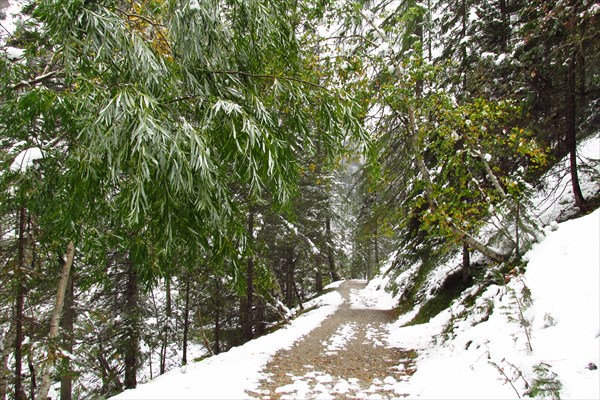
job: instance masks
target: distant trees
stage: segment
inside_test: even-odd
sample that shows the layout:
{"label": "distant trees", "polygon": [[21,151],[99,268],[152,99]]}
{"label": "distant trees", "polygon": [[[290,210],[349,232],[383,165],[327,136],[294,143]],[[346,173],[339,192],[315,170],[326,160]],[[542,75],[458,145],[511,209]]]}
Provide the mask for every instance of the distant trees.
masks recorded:
{"label": "distant trees", "polygon": [[[388,221],[395,231],[398,245],[408,252],[401,257],[414,258],[416,253],[427,259],[437,252],[444,255],[449,247],[463,241],[463,251],[477,251],[495,262],[502,262],[519,255],[525,243],[536,236],[534,222],[523,214],[527,180],[533,181],[545,167],[547,160],[572,149],[572,177],[575,204],[581,209],[584,202],[577,187],[575,144],[576,129],[586,129],[593,113],[584,97],[596,92],[597,52],[582,52],[599,33],[591,21],[597,21],[598,10],[591,2],[525,3],[517,0],[473,2],[440,0],[425,2],[372,2],[341,6],[353,16],[337,19],[342,33],[329,40],[349,54],[362,54],[361,63],[356,75],[364,78],[354,87],[357,98],[363,99],[365,125],[369,127],[375,140],[372,164],[365,167],[361,182],[363,202],[361,224],[365,229],[376,221]],[[477,238],[478,230],[492,218],[498,231],[483,238]],[[554,89],[554,95],[532,86],[532,79]],[[543,103],[545,116],[553,115],[554,130],[540,112]],[[560,142],[551,141],[558,127]],[[341,70],[340,80],[350,81]],[[546,70],[542,81],[538,69]],[[573,115],[586,112],[586,119]],[[364,239],[356,237],[356,248]],[[552,142],[561,144],[546,148]],[[587,90],[575,90],[587,85]]]}
{"label": "distant trees", "polygon": [[522,60],[528,67],[528,86],[533,97],[532,106],[533,114],[541,128],[548,132],[547,141],[561,155],[568,151],[570,155],[570,167],[572,186],[576,204],[583,212],[586,208],[586,202],[580,189],[577,173],[577,163],[576,146],[578,134],[594,128],[590,123],[598,118],[597,112],[594,108],[598,98],[598,41],[600,30],[597,25],[599,19],[597,5],[589,1],[565,1],[556,3],[533,2],[524,7],[522,13],[524,23],[522,30],[524,44],[519,48]]}

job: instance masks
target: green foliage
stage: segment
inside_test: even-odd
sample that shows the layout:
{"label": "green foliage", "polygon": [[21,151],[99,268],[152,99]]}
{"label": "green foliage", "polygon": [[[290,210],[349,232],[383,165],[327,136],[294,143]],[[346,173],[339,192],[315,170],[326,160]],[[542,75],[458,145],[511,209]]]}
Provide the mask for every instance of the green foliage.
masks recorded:
{"label": "green foliage", "polygon": [[[132,3],[129,8],[110,2],[91,3],[79,2],[42,1],[34,7],[33,16],[46,26],[43,46],[34,40],[29,46],[38,45],[38,54],[28,62],[56,71],[52,79],[38,87],[25,87],[18,91],[11,88],[12,82],[28,79],[17,64],[9,66],[2,88],[5,136],[18,140],[30,137],[33,129],[42,133],[41,143],[60,143],[56,156],[49,154],[44,168],[58,158],[61,162],[51,173],[68,193],[60,207],[77,212],[76,202],[93,205],[104,199],[112,214],[132,231],[143,229],[168,250],[178,240],[187,237],[208,250],[209,238],[217,252],[231,250],[236,237],[242,235],[236,187],[243,186],[247,197],[273,196],[275,203],[285,204],[296,191],[298,148],[313,152],[316,134],[326,155],[331,155],[351,130],[358,131],[350,102],[304,78],[303,60],[283,2],[200,2],[197,7],[186,1]],[[73,215],[65,215],[54,221],[72,223]],[[29,128],[21,121],[31,121]]]}
{"label": "green foliage", "polygon": [[532,305],[531,292],[529,288],[522,282],[522,288],[520,293],[508,286],[507,287],[510,298],[509,306],[506,307],[505,312],[507,319],[511,322],[517,323],[522,329],[525,337],[527,351],[532,352],[533,350],[531,336],[531,323],[526,316],[526,310]]}
{"label": "green foliage", "polygon": [[562,388],[562,384],[558,378],[558,375],[551,370],[551,365],[544,363],[539,363],[533,367],[536,377],[531,381],[531,386],[526,395],[533,398],[552,399],[560,399],[560,392]]}

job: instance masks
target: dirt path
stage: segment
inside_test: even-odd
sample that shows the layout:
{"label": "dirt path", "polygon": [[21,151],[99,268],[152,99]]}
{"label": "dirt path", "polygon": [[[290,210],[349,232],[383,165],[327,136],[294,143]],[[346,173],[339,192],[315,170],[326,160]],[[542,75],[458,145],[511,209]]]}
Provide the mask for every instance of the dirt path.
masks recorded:
{"label": "dirt path", "polygon": [[402,393],[394,393],[394,383],[405,380],[414,372],[414,352],[386,347],[384,337],[385,331],[383,325],[391,321],[393,317],[392,312],[387,310],[355,309],[350,306],[350,295],[365,287],[363,282],[345,281],[338,289],[345,301],[339,309],[306,337],[294,345],[291,349],[279,351],[262,371],[268,378],[262,381],[258,392],[248,393],[253,397],[263,399],[300,399],[393,398],[402,397]]}

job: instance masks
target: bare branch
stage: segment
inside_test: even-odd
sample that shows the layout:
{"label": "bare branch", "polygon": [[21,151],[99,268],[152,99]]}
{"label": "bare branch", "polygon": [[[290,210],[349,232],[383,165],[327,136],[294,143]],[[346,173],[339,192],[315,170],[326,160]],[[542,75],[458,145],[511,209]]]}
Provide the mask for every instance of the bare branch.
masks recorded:
{"label": "bare branch", "polygon": [[255,74],[242,71],[234,70],[214,70],[207,72],[218,74],[238,75],[251,77],[253,78],[266,79],[277,80],[277,79],[295,82],[308,85],[312,87],[326,91],[329,91],[329,89],[318,84],[311,82],[298,78],[280,75],[280,76],[265,74]]}
{"label": "bare branch", "polygon": [[13,90],[18,90],[26,87],[30,87],[35,85],[39,83],[42,83],[54,77],[59,74],[59,71],[53,71],[46,73],[28,81],[23,80],[20,82],[10,87]]}

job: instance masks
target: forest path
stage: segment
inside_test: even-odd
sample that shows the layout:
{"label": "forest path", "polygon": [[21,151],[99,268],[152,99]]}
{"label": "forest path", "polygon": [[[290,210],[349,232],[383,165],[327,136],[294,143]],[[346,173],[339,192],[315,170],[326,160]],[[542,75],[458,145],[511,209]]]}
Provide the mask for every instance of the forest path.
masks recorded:
{"label": "forest path", "polygon": [[345,281],[337,289],[344,298],[344,302],[339,309],[303,339],[297,342],[291,349],[279,351],[264,368],[262,372],[267,378],[262,381],[259,390],[247,393],[257,399],[342,399],[350,398],[361,399],[379,399],[403,397],[401,393],[394,393],[394,383],[408,379],[414,372],[414,351],[387,347],[385,337],[387,331],[384,325],[393,320],[393,311],[357,308],[352,305],[360,302],[360,290],[365,287],[364,281]]}

